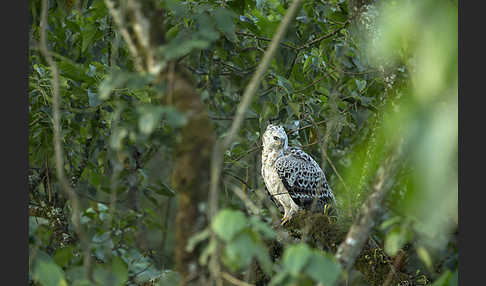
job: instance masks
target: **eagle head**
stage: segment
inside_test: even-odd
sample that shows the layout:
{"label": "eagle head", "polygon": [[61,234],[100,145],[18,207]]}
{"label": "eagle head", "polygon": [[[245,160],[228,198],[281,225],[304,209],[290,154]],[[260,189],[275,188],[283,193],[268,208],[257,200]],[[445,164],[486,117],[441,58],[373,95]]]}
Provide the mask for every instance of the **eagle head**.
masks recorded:
{"label": "eagle head", "polygon": [[279,126],[271,124],[267,126],[266,130],[263,135],[263,145],[264,149],[274,151],[282,150],[288,147],[288,138],[284,129],[282,126]]}

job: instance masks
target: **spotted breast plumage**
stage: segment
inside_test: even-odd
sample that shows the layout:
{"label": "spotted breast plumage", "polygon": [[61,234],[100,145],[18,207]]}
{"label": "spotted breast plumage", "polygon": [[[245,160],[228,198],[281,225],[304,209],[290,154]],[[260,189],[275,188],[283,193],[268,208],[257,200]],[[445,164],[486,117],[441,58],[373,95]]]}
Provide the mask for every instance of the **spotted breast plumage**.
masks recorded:
{"label": "spotted breast plumage", "polygon": [[335,204],[335,198],[328,184],[323,171],[314,159],[299,148],[292,147],[288,147],[288,138],[283,127],[269,124],[263,136],[262,169],[262,174],[267,190],[274,201],[278,202],[284,208],[284,215],[282,219],[282,224],[285,224],[299,208],[317,211],[322,211],[326,204]]}

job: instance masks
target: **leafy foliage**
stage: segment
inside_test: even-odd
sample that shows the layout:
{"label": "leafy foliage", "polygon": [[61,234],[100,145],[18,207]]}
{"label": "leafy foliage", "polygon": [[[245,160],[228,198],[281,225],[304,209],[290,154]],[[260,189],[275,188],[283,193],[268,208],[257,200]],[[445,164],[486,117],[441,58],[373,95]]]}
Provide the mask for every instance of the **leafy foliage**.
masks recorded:
{"label": "leafy foliage", "polygon": [[[340,215],[337,224],[345,225],[357,216],[361,205],[368,196],[376,173],[395,146],[401,145],[405,154],[395,176],[386,179],[391,188],[373,236],[390,260],[397,261],[403,251],[410,261],[398,270],[424,285],[457,285],[457,4],[428,0],[423,1],[379,1],[354,8],[357,1],[305,1],[288,30],[250,107],[235,141],[225,153],[220,204],[225,207],[210,221],[201,217],[199,232],[189,240],[187,250],[199,253],[199,265],[208,266],[210,257],[217,255],[228,272],[242,280],[246,272],[260,273],[270,285],[334,285],[344,274],[334,258],[333,249],[326,249],[301,237],[297,239],[275,224],[278,213],[265,195],[259,165],[262,132],[269,122],[283,125],[289,135],[290,144],[300,146],[320,162],[339,203]],[[168,84],[152,74],[140,72],[104,1],[48,1],[47,44],[59,71],[61,130],[65,172],[80,202],[82,227],[86,236],[91,266],[83,265],[83,243],[75,231],[72,219],[74,211],[57,178],[53,144],[52,69],[40,52],[41,0],[34,0],[29,3],[32,22],[29,33],[29,196],[29,277],[33,285],[171,285],[182,281],[174,270],[174,220],[178,191],[171,186],[175,147],[191,115],[173,106]],[[224,137],[230,127],[242,94],[288,8],[289,1],[272,0],[242,1],[152,1],[165,12],[160,24],[166,33],[157,48],[161,68],[169,68],[175,62],[198,92],[207,109],[217,138]],[[216,235],[223,251],[209,238],[212,232]],[[207,201],[194,202],[201,209],[207,209]],[[367,275],[367,285],[380,285]],[[238,195],[234,188],[241,190],[245,196]],[[256,205],[256,214],[249,206]]]}

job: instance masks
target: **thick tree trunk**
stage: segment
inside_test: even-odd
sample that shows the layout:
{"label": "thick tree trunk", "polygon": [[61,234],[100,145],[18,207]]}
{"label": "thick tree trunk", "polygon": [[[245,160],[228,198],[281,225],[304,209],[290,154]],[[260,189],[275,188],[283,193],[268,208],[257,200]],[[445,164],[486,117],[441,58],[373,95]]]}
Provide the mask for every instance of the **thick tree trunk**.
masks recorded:
{"label": "thick tree trunk", "polygon": [[174,154],[175,166],[171,179],[172,185],[177,193],[176,231],[175,235],[176,245],[175,253],[176,269],[179,273],[183,285],[191,275],[191,271],[199,271],[191,266],[197,266],[198,252],[190,253],[186,251],[187,240],[198,230],[196,225],[204,225],[205,213],[200,212],[198,206],[200,202],[206,201],[208,196],[209,182],[210,157],[214,140],[212,126],[207,113],[198,93],[194,89],[188,80],[177,74],[173,74],[171,81],[172,89],[170,97],[173,105],[180,111],[184,112],[189,116],[188,121],[181,131],[181,137]]}

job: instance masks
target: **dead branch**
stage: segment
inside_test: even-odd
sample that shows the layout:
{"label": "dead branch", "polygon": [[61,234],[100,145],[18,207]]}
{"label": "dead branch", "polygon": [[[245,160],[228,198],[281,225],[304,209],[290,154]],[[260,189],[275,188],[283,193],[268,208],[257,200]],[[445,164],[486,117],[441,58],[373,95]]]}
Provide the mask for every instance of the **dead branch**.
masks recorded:
{"label": "dead branch", "polygon": [[365,244],[380,212],[382,208],[381,204],[391,186],[391,180],[388,179],[393,176],[397,168],[397,163],[400,156],[399,150],[396,150],[386,159],[383,165],[378,169],[375,181],[373,185],[371,194],[363,205],[358,216],[348,232],[346,237],[337,250],[336,257],[338,261],[342,266],[344,270],[349,271],[354,264],[355,261]]}

